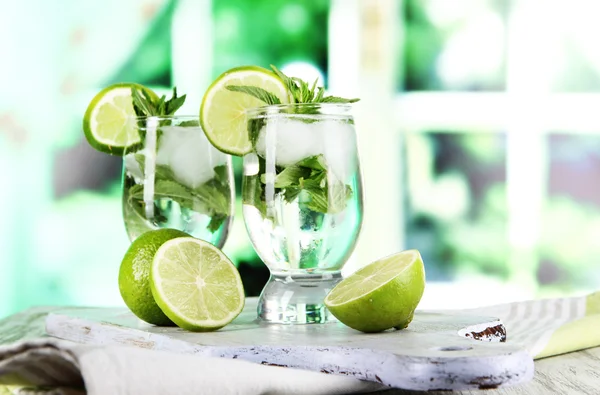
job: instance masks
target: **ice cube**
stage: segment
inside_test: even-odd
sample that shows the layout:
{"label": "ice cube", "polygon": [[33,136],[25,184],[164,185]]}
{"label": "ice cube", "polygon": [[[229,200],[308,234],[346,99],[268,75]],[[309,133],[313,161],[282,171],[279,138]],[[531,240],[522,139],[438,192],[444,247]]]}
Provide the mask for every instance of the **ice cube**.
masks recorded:
{"label": "ice cube", "polygon": [[[301,120],[297,120],[284,118],[279,119],[275,118],[269,120],[259,133],[256,145],[256,151],[261,157],[265,158],[267,147],[270,155],[273,151],[275,155],[275,163],[279,166],[288,166],[298,162],[305,158],[321,154],[323,154],[323,142],[320,129],[317,122],[308,123]],[[269,147],[266,146],[269,140]]]}
{"label": "ice cube", "polygon": [[227,156],[214,148],[208,140],[200,128],[171,126],[161,128],[163,132],[160,138],[156,164],[169,166],[173,172],[178,181],[191,188],[195,188],[214,177],[214,167],[221,165],[226,164]]}
{"label": "ice cube", "polygon": [[141,169],[139,164],[136,159],[134,153],[130,153],[132,154],[127,154],[124,158],[124,165],[127,172],[129,176],[133,177],[136,183],[142,183],[144,176]]}
{"label": "ice cube", "polygon": [[343,121],[335,120],[326,120],[318,123],[319,127],[319,133],[322,135],[324,156],[330,170],[341,182],[347,182],[349,177],[357,170],[357,155],[356,138],[354,125]]}

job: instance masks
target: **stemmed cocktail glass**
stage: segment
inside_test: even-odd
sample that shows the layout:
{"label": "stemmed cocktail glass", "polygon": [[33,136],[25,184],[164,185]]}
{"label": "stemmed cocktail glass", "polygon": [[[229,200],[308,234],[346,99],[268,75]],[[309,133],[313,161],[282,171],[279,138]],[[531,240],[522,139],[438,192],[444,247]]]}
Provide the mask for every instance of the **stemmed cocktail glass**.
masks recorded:
{"label": "stemmed cocktail glass", "polygon": [[244,218],[247,230],[255,250],[270,270],[271,278],[263,290],[258,304],[258,315],[263,321],[281,323],[321,323],[335,320],[323,304],[324,297],[341,279],[341,270],[353,251],[362,223],[362,188],[355,127],[349,104],[312,103],[308,104],[274,105],[248,110],[248,130],[254,151],[244,156],[244,173],[242,190]]}

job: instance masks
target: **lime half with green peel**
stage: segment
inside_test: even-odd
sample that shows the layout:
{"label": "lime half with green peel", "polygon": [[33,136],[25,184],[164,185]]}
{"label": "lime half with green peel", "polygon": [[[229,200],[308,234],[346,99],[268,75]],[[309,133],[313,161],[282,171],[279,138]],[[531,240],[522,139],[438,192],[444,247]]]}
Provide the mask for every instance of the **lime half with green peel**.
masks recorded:
{"label": "lime half with green peel", "polygon": [[395,327],[399,329],[405,328],[412,321],[415,310],[422,297],[425,286],[425,273],[422,259],[418,250],[407,250],[378,260],[362,268],[343,280],[332,289],[325,299],[325,304],[334,316],[347,326],[363,332],[378,332]]}
{"label": "lime half with green peel", "polygon": [[173,229],[162,229],[143,233],[131,244],[122,261],[119,272],[119,289],[124,302],[137,317],[151,324],[162,326],[173,325],[172,321],[164,314],[153,298],[150,283],[150,273],[154,256],[161,245],[167,241],[179,237],[189,237],[188,233]]}
{"label": "lime half with green peel", "polygon": [[200,109],[200,115],[201,125],[209,141],[220,151],[233,155],[242,156],[252,150],[252,145],[248,133],[246,110],[267,105],[265,102],[245,92],[233,91],[227,88],[232,86],[239,87],[252,87],[259,88],[276,97],[281,104],[289,104],[289,93],[283,81],[274,73],[264,68],[256,66],[245,66],[231,69],[219,76],[206,91]]}
{"label": "lime half with green peel", "polygon": [[208,242],[190,237],[170,240],[161,246],[154,257],[151,274],[151,288],[155,300],[165,314],[180,327],[193,331],[212,331],[223,327],[235,319],[243,309],[245,301],[244,290],[241,278],[235,266],[222,251]]}
{"label": "lime half with green peel", "polygon": [[92,147],[102,152],[114,155],[123,155],[128,149],[141,141],[135,118],[136,114],[133,107],[131,92],[133,88],[146,91],[153,97],[157,97],[153,91],[141,85],[133,83],[117,83],[109,86],[98,93],[89,104],[84,116],[83,129],[87,140]]}

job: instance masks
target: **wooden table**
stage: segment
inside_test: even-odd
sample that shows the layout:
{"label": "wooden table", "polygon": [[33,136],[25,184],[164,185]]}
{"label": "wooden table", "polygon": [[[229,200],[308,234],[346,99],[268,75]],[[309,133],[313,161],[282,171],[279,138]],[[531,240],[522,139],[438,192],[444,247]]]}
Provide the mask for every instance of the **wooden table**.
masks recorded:
{"label": "wooden table", "polygon": [[[456,394],[516,395],[565,394],[600,394],[600,347],[540,360],[535,363],[536,371],[534,380],[523,385],[483,391],[468,391],[454,392]],[[36,307],[0,320],[0,345],[33,338],[45,336],[44,321],[47,313],[63,309],[56,307]],[[398,390],[390,390],[374,393],[384,395],[399,395],[416,394],[420,392]],[[431,392],[431,394],[446,395],[453,392]]]}

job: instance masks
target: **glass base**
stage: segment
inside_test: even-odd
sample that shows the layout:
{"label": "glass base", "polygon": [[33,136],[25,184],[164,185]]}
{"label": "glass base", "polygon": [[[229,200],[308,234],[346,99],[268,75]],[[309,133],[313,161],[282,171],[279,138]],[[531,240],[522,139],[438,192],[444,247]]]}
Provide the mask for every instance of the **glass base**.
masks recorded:
{"label": "glass base", "polygon": [[292,274],[286,273],[278,274],[272,273],[270,278],[262,292],[259,301],[257,310],[259,319],[269,323],[302,324],[337,322],[337,320],[324,305],[324,298],[335,285],[342,280],[341,272],[327,272],[316,274]]}

